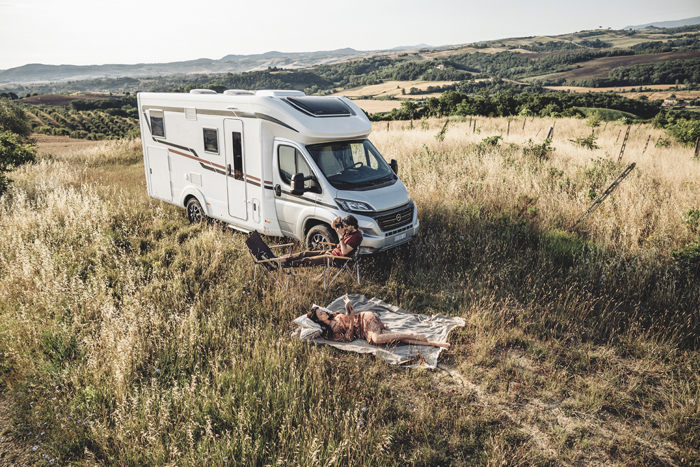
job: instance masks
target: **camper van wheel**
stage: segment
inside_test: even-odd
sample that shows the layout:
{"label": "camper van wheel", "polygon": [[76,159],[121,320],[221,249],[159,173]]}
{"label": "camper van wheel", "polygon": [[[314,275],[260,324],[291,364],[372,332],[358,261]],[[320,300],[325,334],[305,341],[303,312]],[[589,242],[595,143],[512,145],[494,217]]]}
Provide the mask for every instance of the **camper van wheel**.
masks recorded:
{"label": "camper van wheel", "polygon": [[206,216],[200,203],[196,198],[191,198],[187,203],[186,207],[188,220],[193,224],[201,222],[205,219]]}
{"label": "camper van wheel", "polygon": [[325,245],[320,244],[320,242],[335,243],[337,242],[336,237],[328,226],[324,225],[316,225],[309,230],[306,237],[306,247],[310,250],[321,250],[325,248]]}

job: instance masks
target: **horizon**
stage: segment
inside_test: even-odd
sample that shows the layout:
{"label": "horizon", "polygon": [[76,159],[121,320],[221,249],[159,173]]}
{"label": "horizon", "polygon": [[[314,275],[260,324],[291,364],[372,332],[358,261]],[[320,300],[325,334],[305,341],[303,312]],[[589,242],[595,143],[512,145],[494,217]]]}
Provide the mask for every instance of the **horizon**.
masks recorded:
{"label": "horizon", "polygon": [[[326,12],[328,5],[317,0],[306,0],[292,11],[280,0],[268,0],[254,5],[241,3],[234,9],[219,0],[204,0],[197,9],[187,9],[180,3],[155,2],[143,5],[133,0],[127,0],[116,10],[82,0],[69,0],[59,5],[43,0],[0,0],[0,39],[4,52],[0,59],[0,71],[32,64],[77,66],[118,64],[123,65],[169,63],[203,59],[218,60],[228,55],[254,55],[277,51],[283,53],[307,53],[351,48],[360,52],[381,51],[421,44],[439,47],[518,37],[551,36],[601,28],[623,29],[628,26],[679,20],[700,16],[700,4],[695,0],[670,0],[662,6],[650,0],[621,0],[614,3],[594,0],[575,14],[561,14],[561,2],[538,0],[525,5],[515,0],[504,0],[497,10],[476,2],[441,1],[429,10],[414,0],[401,2],[391,0],[380,3],[359,0],[357,10],[371,12],[356,18]],[[105,33],[105,21],[113,25],[114,34]],[[279,11],[284,14],[262,15],[260,11]],[[231,15],[211,14],[220,11],[231,11]],[[304,12],[297,21],[294,11]],[[69,28],[66,22],[55,18],[70,18]],[[257,22],[247,18],[261,18]],[[208,34],[197,34],[202,29]],[[236,22],[240,16],[246,20]]]}

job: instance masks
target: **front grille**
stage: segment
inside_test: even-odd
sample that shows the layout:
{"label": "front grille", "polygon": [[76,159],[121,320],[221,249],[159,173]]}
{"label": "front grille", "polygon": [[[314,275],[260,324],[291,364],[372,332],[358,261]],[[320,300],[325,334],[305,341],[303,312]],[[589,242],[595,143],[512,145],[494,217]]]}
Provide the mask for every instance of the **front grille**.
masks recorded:
{"label": "front grille", "polygon": [[412,222],[413,218],[414,207],[413,202],[400,208],[388,212],[378,213],[377,215],[373,216],[383,232],[395,230]]}

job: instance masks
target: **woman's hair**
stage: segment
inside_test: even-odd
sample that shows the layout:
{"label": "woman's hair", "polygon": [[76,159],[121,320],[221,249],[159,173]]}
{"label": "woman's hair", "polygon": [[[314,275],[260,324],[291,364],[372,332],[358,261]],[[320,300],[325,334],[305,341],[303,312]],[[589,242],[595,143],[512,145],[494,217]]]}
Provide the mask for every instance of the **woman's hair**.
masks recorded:
{"label": "woman's hair", "polygon": [[[318,307],[313,307],[310,312],[307,313],[307,318],[320,325],[322,329],[321,337],[325,338],[329,338],[333,336],[333,329],[329,325],[322,321],[318,318],[317,313]],[[329,319],[333,319],[334,313],[328,313]]]}

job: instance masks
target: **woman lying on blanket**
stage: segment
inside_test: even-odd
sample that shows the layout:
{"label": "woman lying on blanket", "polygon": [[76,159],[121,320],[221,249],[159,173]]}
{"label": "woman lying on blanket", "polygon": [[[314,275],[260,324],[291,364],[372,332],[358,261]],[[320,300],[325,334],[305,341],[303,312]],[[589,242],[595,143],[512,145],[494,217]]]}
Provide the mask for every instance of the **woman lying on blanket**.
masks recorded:
{"label": "woman lying on blanket", "polygon": [[320,325],[323,331],[321,335],[324,339],[342,342],[351,342],[356,339],[365,339],[371,344],[383,344],[397,341],[409,344],[441,347],[447,349],[451,348],[449,343],[431,342],[424,336],[410,333],[402,333],[386,331],[387,327],[374,312],[356,312],[346,296],[345,303],[347,314],[337,313],[331,314],[327,313],[320,308],[314,308],[307,314],[308,318]]}

